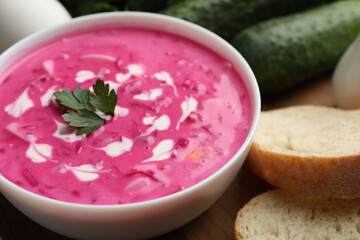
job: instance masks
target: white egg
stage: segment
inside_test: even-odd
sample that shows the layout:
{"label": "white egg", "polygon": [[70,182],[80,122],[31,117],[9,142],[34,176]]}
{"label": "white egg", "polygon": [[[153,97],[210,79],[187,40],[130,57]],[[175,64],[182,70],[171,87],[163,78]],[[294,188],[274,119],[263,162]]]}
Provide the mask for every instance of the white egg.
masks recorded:
{"label": "white egg", "polygon": [[32,33],[42,29],[71,19],[70,15],[62,5],[56,0],[0,0],[0,53],[2,52],[16,42]]}
{"label": "white egg", "polygon": [[334,97],[335,103],[339,108],[349,109],[360,108],[360,33],[358,36],[345,52],[338,63],[335,69],[332,79],[332,89]]}

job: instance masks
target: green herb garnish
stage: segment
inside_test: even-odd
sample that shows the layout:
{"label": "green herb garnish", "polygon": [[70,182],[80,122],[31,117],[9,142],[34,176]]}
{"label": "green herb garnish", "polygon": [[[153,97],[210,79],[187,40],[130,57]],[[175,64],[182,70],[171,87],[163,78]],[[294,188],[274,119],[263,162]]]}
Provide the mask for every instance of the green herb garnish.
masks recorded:
{"label": "green herb garnish", "polygon": [[82,109],[86,109],[90,111],[94,111],[94,109],[91,104],[90,101],[90,95],[91,95],[90,91],[77,86],[73,91],[74,92],[71,92],[67,89],[63,89],[62,91],[58,91],[54,93],[54,94],[61,104],[62,105],[75,110],[78,111]]}
{"label": "green herb garnish", "polygon": [[93,83],[93,88],[95,95],[89,92],[90,91],[77,86],[72,92],[67,89],[63,89],[62,91],[56,91],[54,94],[60,104],[71,109],[73,109],[62,115],[63,119],[71,126],[80,128],[76,133],[76,135],[88,134],[92,132],[100,126],[105,125],[105,120],[95,113],[95,108],[107,115],[114,116],[115,107],[117,102],[118,97],[113,88],[109,93],[109,84],[105,84],[103,80],[98,79],[94,85]]}
{"label": "green herb garnish", "polygon": [[93,86],[94,91],[96,95],[90,94],[90,103],[99,110],[105,114],[114,116],[114,111],[117,101],[118,96],[116,94],[114,89],[112,89],[109,94],[109,84],[104,85],[104,81],[98,79],[94,85]]}
{"label": "green herb garnish", "polygon": [[70,126],[76,127],[80,127],[80,128],[76,133],[76,135],[80,135],[86,133],[90,133],[92,132],[100,126],[105,125],[105,120],[95,113],[95,112],[84,109],[82,109],[77,112],[70,110],[66,113],[62,115],[64,120],[68,122]]}

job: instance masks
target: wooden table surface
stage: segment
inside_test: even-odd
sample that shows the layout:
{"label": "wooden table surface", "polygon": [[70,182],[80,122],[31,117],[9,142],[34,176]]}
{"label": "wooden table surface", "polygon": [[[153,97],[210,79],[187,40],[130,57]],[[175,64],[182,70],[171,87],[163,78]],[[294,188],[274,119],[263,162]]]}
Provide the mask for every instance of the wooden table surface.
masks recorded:
{"label": "wooden table surface", "polygon": [[[237,211],[253,197],[273,187],[257,177],[250,171],[245,163],[229,188],[217,202],[199,217],[186,225],[174,231],[152,240],[223,240],[234,239],[233,234],[233,227],[235,218]],[[62,236],[50,231],[35,223],[20,212],[14,207],[0,194],[0,235],[3,240],[25,240],[38,239],[61,240],[67,240],[71,239]],[[311,81],[283,94],[280,94],[275,97],[269,97],[262,99],[262,109],[265,110],[293,105],[306,104],[312,104],[330,106],[334,105],[330,83],[330,74]]]}

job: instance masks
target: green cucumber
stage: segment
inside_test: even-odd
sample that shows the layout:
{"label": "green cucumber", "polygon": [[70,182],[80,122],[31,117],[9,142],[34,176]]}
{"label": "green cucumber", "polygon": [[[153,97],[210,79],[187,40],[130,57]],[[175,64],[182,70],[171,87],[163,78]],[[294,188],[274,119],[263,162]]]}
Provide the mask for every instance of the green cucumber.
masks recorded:
{"label": "green cucumber", "polygon": [[202,26],[214,32],[227,40],[231,40],[234,35],[245,28],[259,22],[270,18],[300,11],[306,9],[328,2],[330,0],[250,0],[184,0],[179,3],[174,5],[163,11],[160,13],[184,19]]}
{"label": "green cucumber", "polygon": [[125,9],[126,9],[130,11],[139,11],[152,12],[156,12],[161,10],[167,7],[168,5],[169,0],[127,0],[125,4]]}
{"label": "green cucumber", "polygon": [[261,94],[270,94],[280,92],[328,71],[334,67],[346,49],[356,37],[360,30],[360,1],[351,1],[349,0],[330,3],[323,6],[299,13],[283,17],[273,19],[260,23],[241,32],[235,37],[231,43],[243,56],[247,61],[254,72],[260,88]]}

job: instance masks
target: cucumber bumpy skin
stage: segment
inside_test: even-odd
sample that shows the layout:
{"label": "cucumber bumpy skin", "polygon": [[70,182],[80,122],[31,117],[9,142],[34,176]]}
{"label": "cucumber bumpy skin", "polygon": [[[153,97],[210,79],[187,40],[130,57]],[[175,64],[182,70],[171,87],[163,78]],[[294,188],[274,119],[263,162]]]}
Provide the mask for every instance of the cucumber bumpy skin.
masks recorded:
{"label": "cucumber bumpy skin", "polygon": [[360,1],[340,1],[289,16],[274,19],[260,23],[241,32],[233,39],[232,44],[243,56],[247,61],[254,72],[262,95],[276,93],[287,89],[321,74],[331,70],[335,65],[347,48],[356,37],[360,30]]}
{"label": "cucumber bumpy skin", "polygon": [[240,31],[251,25],[272,17],[285,15],[314,7],[332,0],[250,0],[184,0],[170,7],[160,13],[184,19],[204,27],[214,32],[225,39],[229,41]]}

